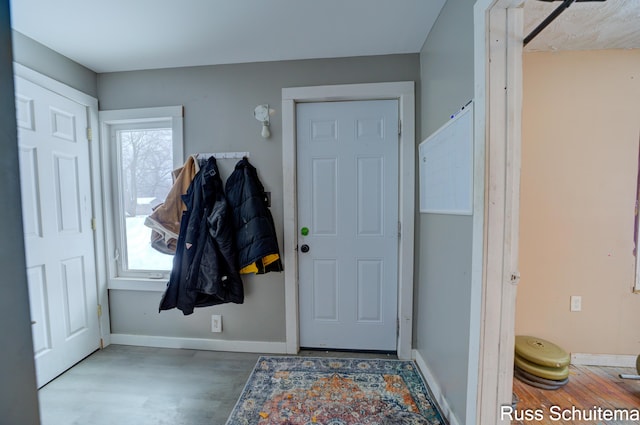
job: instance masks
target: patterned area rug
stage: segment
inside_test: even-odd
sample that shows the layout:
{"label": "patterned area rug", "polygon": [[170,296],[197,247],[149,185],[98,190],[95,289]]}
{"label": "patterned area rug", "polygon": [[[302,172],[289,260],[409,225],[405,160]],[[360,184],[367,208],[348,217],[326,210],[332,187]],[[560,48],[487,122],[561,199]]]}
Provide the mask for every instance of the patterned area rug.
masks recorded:
{"label": "patterned area rug", "polygon": [[436,425],[445,423],[431,400],[425,384],[414,363],[410,361],[291,357],[269,357],[259,359],[237,403],[228,420],[227,425],[422,425]]}

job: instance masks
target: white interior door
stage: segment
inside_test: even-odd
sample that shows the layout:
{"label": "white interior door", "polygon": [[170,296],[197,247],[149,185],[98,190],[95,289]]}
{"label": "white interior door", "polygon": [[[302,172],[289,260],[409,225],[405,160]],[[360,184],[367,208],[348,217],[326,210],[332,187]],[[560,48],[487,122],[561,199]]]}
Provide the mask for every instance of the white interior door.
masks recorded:
{"label": "white interior door", "polygon": [[100,337],[97,310],[97,285],[93,236],[91,225],[92,209],[86,107],[16,76],[16,98],[22,202],[27,268],[37,380],[39,388],[99,347]]}
{"label": "white interior door", "polygon": [[304,347],[395,351],[397,347],[398,225],[398,102],[394,100],[306,103],[298,104],[296,112],[297,138],[297,174],[300,345]]}

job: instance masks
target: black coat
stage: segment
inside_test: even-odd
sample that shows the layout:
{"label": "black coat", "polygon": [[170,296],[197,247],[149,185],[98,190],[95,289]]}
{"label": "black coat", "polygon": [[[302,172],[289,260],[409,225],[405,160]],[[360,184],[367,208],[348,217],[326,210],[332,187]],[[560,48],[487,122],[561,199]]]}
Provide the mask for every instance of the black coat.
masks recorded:
{"label": "black coat", "polygon": [[160,311],[178,307],[185,315],[193,313],[194,307],[202,307],[231,302],[240,304],[244,301],[243,285],[239,273],[237,254],[233,240],[234,236],[233,227],[229,207],[225,198],[222,184],[215,158],[211,157],[195,176],[183,198],[187,209],[182,216],[173,267],[167,287],[160,303]]}
{"label": "black coat", "polygon": [[[268,200],[263,186],[258,178],[256,168],[249,163],[248,159],[244,158],[236,164],[235,169],[227,180],[225,190],[226,196],[232,211],[233,220],[236,233],[235,240],[241,270],[242,269],[256,262],[257,274],[283,270],[273,219],[268,206]],[[269,255],[277,255],[279,259],[263,267],[262,259]]]}

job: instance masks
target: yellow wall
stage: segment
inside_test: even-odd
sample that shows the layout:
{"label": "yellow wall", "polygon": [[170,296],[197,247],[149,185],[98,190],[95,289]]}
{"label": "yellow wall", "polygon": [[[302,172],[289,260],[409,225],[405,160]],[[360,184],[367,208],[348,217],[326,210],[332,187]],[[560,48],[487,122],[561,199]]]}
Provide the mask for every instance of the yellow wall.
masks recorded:
{"label": "yellow wall", "polygon": [[[521,185],[520,262],[521,279],[517,302],[516,333],[538,336],[555,342],[570,352],[579,353],[636,355],[640,353],[640,295],[633,294],[635,258],[632,254],[633,246],[634,212],[640,132],[640,50],[604,50],[600,51],[528,53],[524,55],[522,176]],[[570,312],[570,295],[582,295],[582,312]]]}

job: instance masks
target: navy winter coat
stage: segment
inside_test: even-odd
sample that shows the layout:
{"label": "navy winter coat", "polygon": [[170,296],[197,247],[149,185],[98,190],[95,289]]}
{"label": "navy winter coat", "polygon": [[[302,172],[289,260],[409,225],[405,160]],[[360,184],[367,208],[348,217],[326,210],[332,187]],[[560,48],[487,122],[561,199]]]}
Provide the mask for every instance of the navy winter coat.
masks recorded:
{"label": "navy winter coat", "polygon": [[225,190],[226,196],[232,211],[233,220],[236,233],[235,240],[241,270],[244,274],[247,267],[251,266],[257,274],[283,270],[274,224],[263,185],[258,178],[256,168],[251,165],[246,157],[236,164],[235,169],[227,180]]}

